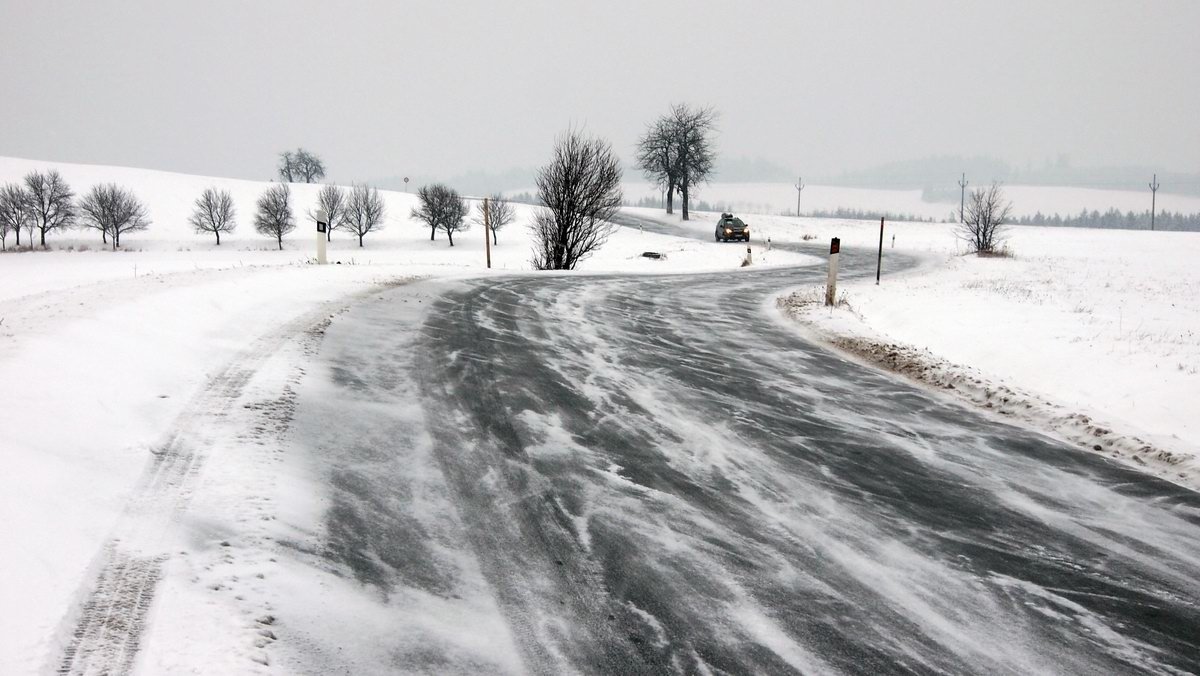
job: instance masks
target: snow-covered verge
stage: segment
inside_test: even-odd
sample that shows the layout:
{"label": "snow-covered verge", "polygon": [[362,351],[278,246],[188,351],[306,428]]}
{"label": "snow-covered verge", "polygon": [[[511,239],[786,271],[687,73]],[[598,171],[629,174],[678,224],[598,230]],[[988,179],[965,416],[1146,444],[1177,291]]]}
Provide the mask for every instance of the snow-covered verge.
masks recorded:
{"label": "snow-covered verge", "polygon": [[[528,273],[530,249],[527,207],[518,207],[518,221],[499,233],[491,271],[485,270],[484,235],[478,227],[458,235],[452,249],[441,233],[435,242],[411,216],[415,195],[383,192],[390,213],[384,229],[368,235],[363,249],[346,233],[334,233],[329,259],[342,265],[310,266],[316,232],[304,216],[315,200],[316,186],[293,185],[294,207],[300,224],[281,250],[250,226],[256,198],[269,184],[135,169],[73,165],[0,158],[0,183],[19,180],[27,171],[57,168],[78,194],[101,182],[116,182],[133,190],[149,206],[152,227],[123,237],[123,251],[105,251],[96,232],[75,230],[50,234],[50,251],[0,253],[0,396],[4,412],[0,435],[0,637],[0,674],[19,674],[58,670],[64,651],[81,656],[101,644],[132,659],[138,646],[101,641],[131,607],[158,583],[165,593],[148,612],[175,612],[193,601],[171,580],[214,577],[228,569],[248,587],[258,572],[226,560],[237,541],[224,527],[239,522],[252,539],[257,518],[272,520],[283,510],[319,509],[319,500],[296,492],[292,466],[276,464],[273,430],[288,418],[289,392],[299,388],[306,356],[324,321],[376,290],[415,278]],[[582,270],[663,273],[738,268],[741,249],[620,228]],[[248,632],[245,652],[175,655],[171,636],[150,633],[144,644],[147,673],[160,673],[183,664],[244,667],[271,640],[267,611],[248,618],[206,615],[215,624],[175,625],[174,632]],[[186,221],[193,199],[210,185],[232,191],[240,227],[221,243],[192,232]],[[281,474],[279,494],[249,480]],[[775,251],[771,263],[794,264],[803,257]],[[650,260],[639,255],[647,249],[667,253],[666,259]],[[267,510],[265,497],[285,505]]]}
{"label": "snow-covered verge", "polygon": [[[1011,227],[1007,245],[1012,256],[983,258],[965,254],[953,224],[885,223],[884,258],[894,251],[918,256],[923,263],[908,273],[874,279],[843,279],[838,286],[842,304],[834,310],[805,300],[823,295],[823,289],[802,289],[790,304],[793,314],[825,339],[886,366],[899,359],[901,371],[940,387],[952,384],[968,397],[1072,440],[1124,458],[1141,467],[1193,487],[1200,478],[1200,305],[1200,234],[1033,227]],[[874,251],[879,242],[879,222],[745,216],[761,235],[778,242],[805,241],[826,245],[831,237],[841,237],[843,247]],[[650,210],[638,212],[707,234],[714,216],[700,213],[688,226]]]}

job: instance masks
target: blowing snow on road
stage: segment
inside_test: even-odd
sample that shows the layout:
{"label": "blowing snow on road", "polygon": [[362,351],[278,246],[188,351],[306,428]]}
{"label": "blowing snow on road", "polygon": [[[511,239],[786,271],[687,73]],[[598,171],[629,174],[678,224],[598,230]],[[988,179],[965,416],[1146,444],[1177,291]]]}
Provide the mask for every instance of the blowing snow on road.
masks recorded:
{"label": "blowing snow on road", "polygon": [[[334,493],[323,520],[325,564],[347,572],[391,606],[440,620],[409,618],[405,633],[367,627],[376,655],[347,656],[317,642],[292,659],[361,671],[403,670],[618,673],[707,672],[1175,673],[1199,669],[1200,501],[1195,494],[1026,430],[1015,428],[815,347],[771,314],[770,301],[779,288],[816,279],[824,270],[808,269],[742,274],[522,278],[421,284],[420,309],[411,289],[395,289],[352,310],[329,330],[321,357],[326,378],[301,395],[299,409]],[[860,275],[874,260],[861,252],[846,262]]]}

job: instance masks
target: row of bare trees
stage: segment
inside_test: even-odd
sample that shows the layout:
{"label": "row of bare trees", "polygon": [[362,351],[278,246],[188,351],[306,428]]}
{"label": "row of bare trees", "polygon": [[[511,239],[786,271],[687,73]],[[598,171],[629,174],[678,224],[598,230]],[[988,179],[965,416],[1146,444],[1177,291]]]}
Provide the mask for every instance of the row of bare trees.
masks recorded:
{"label": "row of bare trees", "polygon": [[687,104],[674,104],[669,111],[651,123],[637,144],[637,166],[647,178],[661,187],[666,193],[666,211],[673,214],[674,196],[678,189],[682,199],[682,220],[689,220],[690,193],[692,188],[707,181],[714,170],[715,150],[713,140],[716,130],[717,113],[710,107],[694,107]]}
{"label": "row of bare trees", "polygon": [[7,239],[10,234],[16,234],[16,247],[21,248],[21,232],[26,230],[28,246],[33,248],[34,232],[38,233],[40,246],[45,248],[47,234],[73,227],[83,227],[99,230],[105,243],[111,242],[114,250],[118,248],[123,234],[148,228],[150,223],[146,206],[129,190],[113,183],[96,185],[78,199],[67,183],[55,169],[44,172],[33,171],[26,175],[21,183],[10,183],[0,188],[0,249],[7,249]]}

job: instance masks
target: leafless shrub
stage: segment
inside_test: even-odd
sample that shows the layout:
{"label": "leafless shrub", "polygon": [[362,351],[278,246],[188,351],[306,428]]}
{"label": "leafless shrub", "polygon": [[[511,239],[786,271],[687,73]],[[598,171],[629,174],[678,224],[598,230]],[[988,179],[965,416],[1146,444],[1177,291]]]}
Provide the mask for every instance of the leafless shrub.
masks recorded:
{"label": "leafless shrub", "polygon": [[74,194],[59,173],[55,169],[47,172],[31,172],[24,177],[27,209],[32,219],[32,223],[40,232],[40,245],[45,249],[47,233],[74,225],[77,216],[74,203]]}
{"label": "leafless shrub", "polygon": [[354,234],[358,237],[359,244],[362,248],[364,236],[371,231],[381,229],[386,212],[383,200],[375,188],[364,185],[354,187],[345,205],[344,209],[337,226]]}
{"label": "leafless shrub", "polygon": [[269,187],[257,201],[257,211],[254,220],[256,230],[261,234],[274,237],[277,241],[278,249],[282,250],[282,237],[294,230],[296,226],[290,203],[290,189],[287,183],[279,183]]}
{"label": "leafless shrub", "polygon": [[958,236],[965,241],[974,253],[983,254],[992,254],[1003,241],[1006,234],[1006,225],[1011,219],[1012,204],[1004,198],[1003,192],[998,183],[993,183],[990,187],[973,190],[968,196],[964,211],[963,221],[958,227]]}
{"label": "leafless shrub", "polygon": [[556,143],[552,160],[539,170],[536,180],[539,198],[546,209],[538,214],[532,227],[535,247],[532,263],[536,269],[570,270],[604,244],[614,227],[609,220],[620,206],[622,196],[620,186],[622,173],[619,162],[609,143],[597,138],[589,138],[574,129],[562,135]]}
{"label": "leafless shrub", "polygon": [[147,207],[129,190],[112,183],[93,186],[79,201],[79,209],[81,213],[81,223],[87,227],[99,230],[105,238],[111,237],[113,251],[120,247],[121,234],[144,230],[150,226]]}
{"label": "leafless shrub", "polygon": [[418,191],[419,207],[412,211],[412,217],[422,221],[431,228],[431,241],[433,241],[438,230],[446,232],[451,246],[453,246],[453,234],[466,228],[465,218],[469,212],[469,207],[466,201],[462,199],[456,191],[442,184],[434,184],[421,187]]}
{"label": "leafless shrub", "polygon": [[216,244],[220,245],[221,232],[230,233],[236,228],[236,211],[231,194],[226,190],[219,191],[214,188],[207,188],[195,202],[195,208],[189,219],[196,232],[210,232],[216,235]]}
{"label": "leafless shrub", "polygon": [[473,221],[482,226],[486,223],[490,229],[494,245],[498,243],[496,232],[512,222],[515,217],[515,210],[511,203],[500,194],[494,194],[485,201],[480,201],[478,205],[478,212]]}

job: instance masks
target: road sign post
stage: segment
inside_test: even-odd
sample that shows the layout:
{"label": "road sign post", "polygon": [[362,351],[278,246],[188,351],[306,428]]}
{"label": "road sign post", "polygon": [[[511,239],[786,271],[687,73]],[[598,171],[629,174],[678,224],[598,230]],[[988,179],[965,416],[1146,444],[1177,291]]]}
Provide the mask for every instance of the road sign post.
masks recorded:
{"label": "road sign post", "polygon": [[825,304],[827,306],[834,306],[836,294],[836,282],[838,267],[838,262],[840,247],[840,239],[835,237],[831,241]]}
{"label": "road sign post", "polygon": [[326,211],[322,209],[317,211],[315,215],[316,221],[316,236],[317,264],[322,265],[327,264],[326,244],[329,227],[328,218]]}
{"label": "road sign post", "polygon": [[881,216],[880,223],[880,233],[878,254],[877,263],[877,278],[876,282],[879,286],[881,273],[881,265],[884,236],[884,218]]}
{"label": "road sign post", "polygon": [[490,202],[489,198],[484,198],[483,203],[483,227],[485,238],[486,262],[487,268],[491,269],[491,252],[490,219]]}

